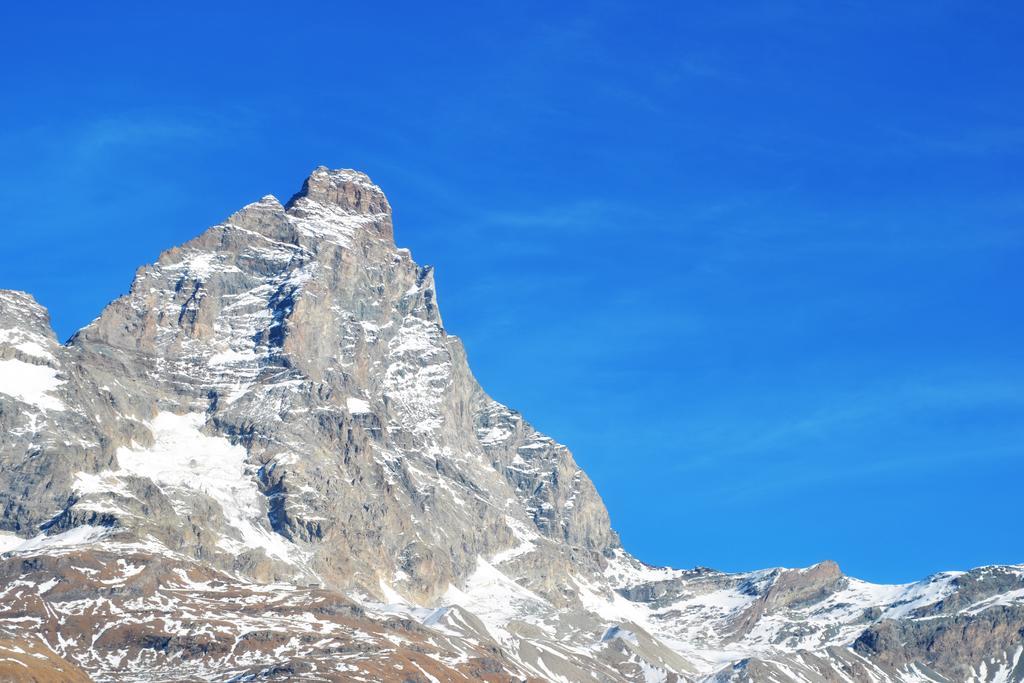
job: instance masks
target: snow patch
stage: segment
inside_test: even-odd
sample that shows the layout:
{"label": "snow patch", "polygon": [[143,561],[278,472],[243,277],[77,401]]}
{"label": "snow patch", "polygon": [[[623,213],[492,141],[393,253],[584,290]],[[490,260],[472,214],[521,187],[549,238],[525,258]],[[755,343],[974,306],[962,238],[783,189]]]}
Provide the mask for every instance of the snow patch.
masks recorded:
{"label": "snow patch", "polygon": [[365,414],[373,412],[368,402],[363,399],[352,397],[348,397],[346,401],[348,410],[352,415],[361,414]]}
{"label": "snow patch", "polygon": [[17,359],[0,361],[0,393],[32,405],[42,410],[63,411],[66,406],[52,394],[64,382],[57,379],[57,370],[48,366],[31,364]]}
{"label": "snow patch", "polygon": [[54,362],[54,356],[47,348],[50,344],[49,340],[39,334],[15,328],[0,329],[0,344],[7,344],[27,355]]}
{"label": "snow patch", "polygon": [[227,523],[238,533],[238,539],[222,537],[217,545],[231,552],[243,552],[248,549],[262,549],[270,556],[294,565],[300,553],[287,539],[263,527],[258,521],[264,516],[256,481],[246,462],[247,454],[244,447],[232,444],[224,437],[209,436],[199,431],[205,422],[203,413],[180,415],[162,411],[148,425],[154,437],[154,444],[148,448],[135,446],[119,448],[116,454],[119,470],[95,474],[77,473],[75,487],[79,493],[113,493],[124,496],[129,494],[123,483],[123,476],[132,475],[150,479],[175,500],[176,507],[188,508],[188,497],[196,490],[210,497],[220,505]]}
{"label": "snow patch", "polygon": [[0,534],[0,552],[14,552],[18,553],[31,551],[56,549],[89,544],[102,539],[111,531],[107,528],[89,525],[83,525],[51,536],[40,534],[30,539],[23,539],[11,534]]}
{"label": "snow patch", "polygon": [[449,586],[441,601],[443,605],[457,605],[477,616],[500,641],[512,642],[513,638],[504,627],[513,620],[528,620],[531,615],[550,609],[550,604],[544,599],[518,583],[482,558],[478,558],[475,570],[462,587]]}

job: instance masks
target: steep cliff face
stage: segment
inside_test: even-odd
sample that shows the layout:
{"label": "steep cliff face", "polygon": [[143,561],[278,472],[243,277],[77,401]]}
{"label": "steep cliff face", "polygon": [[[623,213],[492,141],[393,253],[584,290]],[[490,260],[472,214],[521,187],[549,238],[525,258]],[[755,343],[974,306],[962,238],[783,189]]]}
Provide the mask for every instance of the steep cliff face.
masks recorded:
{"label": "steep cliff face", "polygon": [[3,465],[0,469],[0,501],[2,505],[2,528],[21,534],[33,535],[41,529],[48,529],[71,500],[74,473],[79,470],[95,470],[110,464],[114,451],[93,416],[85,413],[81,404],[90,401],[89,393],[80,385],[81,369],[68,362],[67,349],[59,345],[50,326],[48,313],[29,294],[0,290],[0,457]]}
{"label": "steep cliff face", "polygon": [[[405,680],[455,679],[692,680],[711,675],[741,680],[846,680],[916,680],[921,662],[961,677],[986,657],[1018,666],[1020,569],[1010,568],[996,590],[948,576],[909,586],[875,586],[844,577],[835,564],[740,574],[648,568],[623,551],[598,493],[565,447],[538,432],[518,413],[489,398],[472,376],[462,344],[443,327],[432,272],[395,245],[390,204],[362,172],[318,168],[286,205],[266,196],[138,271],[130,289],[64,345],[57,344],[44,309],[22,292],[0,292],[0,526],[9,556],[2,570],[13,588],[0,595],[0,626],[16,634],[19,619],[35,624],[54,654],[73,659],[98,679],[247,675],[336,679],[380,678],[382,660],[407,668]],[[929,610],[978,632],[947,642],[964,656],[928,654]],[[279,615],[218,611],[218,598],[259,601],[276,590],[288,593]],[[213,631],[173,619],[155,630],[149,624],[160,607],[220,623]],[[268,634],[262,647],[237,649],[251,631]],[[83,634],[100,626],[118,635],[89,643]],[[416,652],[428,652],[435,673],[415,669]],[[997,624],[984,600],[1009,610]],[[337,667],[339,650],[363,654]],[[342,633],[332,642],[315,640],[313,633]],[[295,620],[306,605],[313,621]]]}
{"label": "steep cliff face", "polygon": [[[472,377],[461,344],[442,326],[432,274],[394,245],[390,206],[381,191],[361,172],[316,170],[286,206],[267,196],[139,271],[129,293],[111,304],[62,349],[56,345],[42,311],[27,302],[12,327],[37,340],[53,376],[67,366],[69,394],[60,413],[75,414],[104,445],[85,466],[76,456],[51,465],[54,494],[46,507],[9,515],[6,528],[17,530],[54,518],[54,502],[65,502],[58,528],[95,522],[138,537],[151,535],[173,549],[258,578],[316,577],[335,589],[359,587],[378,594],[380,581],[429,601],[475,569],[476,559],[519,545],[531,534],[550,541],[548,551],[589,553],[596,568],[601,552],[617,545],[601,500],[566,448],[537,433],[515,413],[489,399]],[[40,416],[53,416],[58,397],[43,394]]]}

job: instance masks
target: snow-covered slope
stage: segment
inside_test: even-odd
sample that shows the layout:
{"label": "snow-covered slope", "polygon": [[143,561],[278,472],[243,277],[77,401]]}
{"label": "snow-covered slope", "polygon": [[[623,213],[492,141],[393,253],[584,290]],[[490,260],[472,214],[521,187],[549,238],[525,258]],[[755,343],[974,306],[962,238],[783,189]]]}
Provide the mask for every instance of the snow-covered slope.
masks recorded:
{"label": "snow-covered slope", "polygon": [[1024,615],[1024,572],[1017,566],[938,575],[906,586],[876,586],[843,576],[834,563],[740,574],[647,567],[622,549],[599,496],[566,447],[537,432],[520,414],[488,397],[470,373],[462,345],[442,324],[431,271],[394,244],[390,206],[381,191],[361,172],[319,168],[286,205],[266,196],[138,271],[130,290],[64,345],[57,344],[43,309],[27,294],[0,291],[0,489],[4,590],[0,597],[0,647],[37,648],[40,660],[103,680],[243,680],[247,677],[307,680],[736,680],[809,681],[1024,680],[1020,649]]}

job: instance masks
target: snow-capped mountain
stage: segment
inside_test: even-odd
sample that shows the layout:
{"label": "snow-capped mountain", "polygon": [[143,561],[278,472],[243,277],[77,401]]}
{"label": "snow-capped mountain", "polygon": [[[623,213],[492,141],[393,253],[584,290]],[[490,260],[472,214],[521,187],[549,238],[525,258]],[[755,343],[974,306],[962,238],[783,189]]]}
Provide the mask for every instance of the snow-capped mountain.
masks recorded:
{"label": "snow-capped mountain", "polygon": [[442,325],[432,273],[395,245],[389,203],[362,172],[318,168],[286,205],[268,195],[138,271],[130,290],[62,346],[53,335],[46,312],[28,294],[0,290],[0,574],[0,676],[15,680],[720,681],[1024,681],[1024,566],[944,573],[907,586],[874,585],[844,576],[834,563],[740,574],[649,567],[622,550],[601,499],[566,447],[535,430],[519,413],[491,399],[471,376],[463,346]]}

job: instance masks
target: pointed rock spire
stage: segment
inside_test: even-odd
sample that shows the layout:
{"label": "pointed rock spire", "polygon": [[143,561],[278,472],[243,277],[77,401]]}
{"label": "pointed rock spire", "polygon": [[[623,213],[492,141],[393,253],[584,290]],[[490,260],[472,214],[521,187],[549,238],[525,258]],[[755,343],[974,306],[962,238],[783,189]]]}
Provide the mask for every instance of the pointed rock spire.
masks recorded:
{"label": "pointed rock spire", "polygon": [[336,206],[355,214],[391,214],[391,208],[382,190],[364,173],[350,169],[331,170],[324,166],[318,166],[304,182],[301,190],[288,201],[286,208],[290,209],[304,198],[317,203]]}

